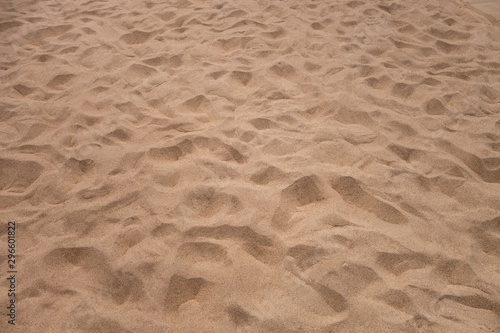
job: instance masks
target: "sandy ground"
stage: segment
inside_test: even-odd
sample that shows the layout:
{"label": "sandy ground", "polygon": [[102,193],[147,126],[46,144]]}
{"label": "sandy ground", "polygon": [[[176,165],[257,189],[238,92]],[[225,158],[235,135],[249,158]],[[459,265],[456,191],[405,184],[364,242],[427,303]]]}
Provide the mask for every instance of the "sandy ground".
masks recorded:
{"label": "sandy ground", "polygon": [[[500,29],[494,15],[457,1],[296,1],[233,0],[229,1],[100,1],[2,1],[0,15],[0,196],[1,235],[0,332],[413,332],[499,332],[500,326]],[[17,220],[16,330],[7,323],[7,221]]]}
{"label": "sandy ground", "polygon": [[464,2],[465,8],[469,9],[475,12],[479,10],[481,15],[485,16],[495,25],[500,25],[500,1],[496,0],[468,0]]}

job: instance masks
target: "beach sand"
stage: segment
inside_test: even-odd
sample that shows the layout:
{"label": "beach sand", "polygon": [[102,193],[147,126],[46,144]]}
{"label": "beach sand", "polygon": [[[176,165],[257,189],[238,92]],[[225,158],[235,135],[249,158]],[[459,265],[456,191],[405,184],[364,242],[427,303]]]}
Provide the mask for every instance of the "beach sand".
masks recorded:
{"label": "beach sand", "polygon": [[[428,1],[296,1],[233,0],[229,1],[15,0],[0,3],[0,269],[0,332],[319,332],[498,332],[500,328],[500,34],[498,6],[494,2]],[[16,220],[16,326],[8,325],[7,222]]]}

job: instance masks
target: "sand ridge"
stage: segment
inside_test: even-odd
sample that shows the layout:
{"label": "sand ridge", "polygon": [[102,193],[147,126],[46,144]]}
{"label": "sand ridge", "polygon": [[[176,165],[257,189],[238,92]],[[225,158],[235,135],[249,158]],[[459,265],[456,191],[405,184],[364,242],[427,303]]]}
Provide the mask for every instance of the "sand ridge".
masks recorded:
{"label": "sand ridge", "polygon": [[[486,16],[457,1],[278,1],[94,1],[7,1],[0,4],[0,205],[2,224],[17,219],[20,272],[18,332],[494,332],[500,328],[500,29]],[[6,304],[8,283],[0,282],[0,304]],[[0,330],[12,330],[2,318]]]}

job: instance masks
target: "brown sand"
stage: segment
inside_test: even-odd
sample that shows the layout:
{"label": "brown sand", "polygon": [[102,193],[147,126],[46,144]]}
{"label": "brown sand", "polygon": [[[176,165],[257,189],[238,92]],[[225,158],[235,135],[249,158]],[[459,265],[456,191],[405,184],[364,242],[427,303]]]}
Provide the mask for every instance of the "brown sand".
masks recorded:
{"label": "brown sand", "polygon": [[7,323],[6,221],[17,219],[17,332],[499,332],[500,321],[500,29],[494,16],[457,1],[297,1],[232,0],[228,1],[86,1],[2,1],[0,31],[0,181],[1,237],[0,332],[13,330]]}

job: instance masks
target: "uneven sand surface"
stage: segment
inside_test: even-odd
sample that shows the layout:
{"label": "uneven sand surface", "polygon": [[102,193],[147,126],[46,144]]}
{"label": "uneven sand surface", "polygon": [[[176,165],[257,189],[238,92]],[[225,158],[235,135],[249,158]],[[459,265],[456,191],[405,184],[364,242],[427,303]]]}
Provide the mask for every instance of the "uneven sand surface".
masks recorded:
{"label": "uneven sand surface", "polygon": [[[34,0],[0,2],[0,214],[1,218],[0,289],[0,332],[368,332],[499,332],[500,326],[500,28],[490,17],[458,1],[350,1],[179,0],[163,1]],[[17,220],[17,326],[7,325],[7,223]]]}
{"label": "uneven sand surface", "polygon": [[464,3],[465,7],[474,11],[479,10],[481,15],[485,16],[495,25],[500,25],[500,1],[496,0],[468,0]]}

